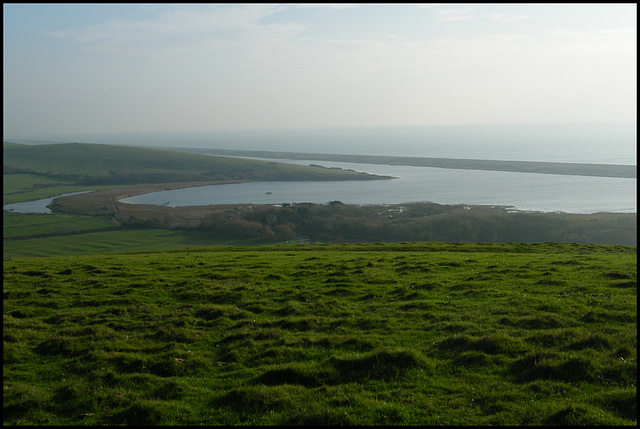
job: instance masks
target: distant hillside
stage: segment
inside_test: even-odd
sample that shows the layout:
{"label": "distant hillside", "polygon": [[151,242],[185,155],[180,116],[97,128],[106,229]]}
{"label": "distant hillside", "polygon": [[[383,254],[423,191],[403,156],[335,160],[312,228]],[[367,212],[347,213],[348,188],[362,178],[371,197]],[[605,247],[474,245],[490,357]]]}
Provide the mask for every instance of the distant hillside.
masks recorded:
{"label": "distant hillside", "polygon": [[340,162],[427,167],[454,169],[522,172],[544,174],[571,175],[606,177],[637,178],[637,167],[632,165],[593,164],[577,163],[512,161],[418,157],[382,156],[368,155],[283,152],[245,150],[179,148],[175,150],[182,150],[197,153],[205,153],[213,155],[243,156],[261,158],[301,160],[336,161]]}
{"label": "distant hillside", "polygon": [[195,154],[175,151],[110,145],[79,143],[36,145],[25,145],[4,142],[4,174],[32,173],[73,181],[79,184],[126,184],[227,180],[364,180],[390,178],[351,171],[295,165],[291,164]]}

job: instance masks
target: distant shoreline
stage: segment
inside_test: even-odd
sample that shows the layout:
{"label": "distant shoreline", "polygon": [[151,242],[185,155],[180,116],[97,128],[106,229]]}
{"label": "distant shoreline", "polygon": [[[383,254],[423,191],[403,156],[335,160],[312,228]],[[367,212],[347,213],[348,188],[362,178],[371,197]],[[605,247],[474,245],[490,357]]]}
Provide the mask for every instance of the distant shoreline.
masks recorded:
{"label": "distant shoreline", "polygon": [[244,150],[164,147],[168,149],[212,155],[298,160],[312,160],[371,164],[398,165],[454,169],[519,172],[526,173],[566,175],[624,178],[637,178],[637,165],[627,165],[546,162],[522,161],[513,161],[416,157],[365,155],[339,154],[327,154],[291,152]]}

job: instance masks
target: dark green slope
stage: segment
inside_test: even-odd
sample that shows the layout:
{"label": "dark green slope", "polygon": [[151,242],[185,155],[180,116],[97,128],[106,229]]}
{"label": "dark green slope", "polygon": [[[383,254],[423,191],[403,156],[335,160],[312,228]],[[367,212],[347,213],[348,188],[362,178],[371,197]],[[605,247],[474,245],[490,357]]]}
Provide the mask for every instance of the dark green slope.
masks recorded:
{"label": "dark green slope", "polygon": [[312,167],[280,163],[196,154],[165,150],[109,145],[78,143],[43,145],[25,145],[4,143],[4,174],[29,172],[74,179],[79,182],[108,183],[153,183],[179,181],[246,180],[345,180],[376,179],[381,177],[367,174],[335,169],[321,169]]}

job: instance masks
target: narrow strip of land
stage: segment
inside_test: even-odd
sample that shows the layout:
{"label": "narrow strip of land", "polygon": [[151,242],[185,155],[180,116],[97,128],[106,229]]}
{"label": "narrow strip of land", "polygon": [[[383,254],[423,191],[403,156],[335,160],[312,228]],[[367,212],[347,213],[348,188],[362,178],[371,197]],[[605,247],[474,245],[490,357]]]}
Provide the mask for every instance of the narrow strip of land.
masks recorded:
{"label": "narrow strip of land", "polygon": [[623,178],[637,178],[637,165],[627,165],[570,163],[519,161],[464,159],[420,157],[411,157],[341,154],[330,154],[244,150],[180,148],[180,150],[205,154],[276,159],[329,161],[370,164],[397,165],[474,170],[502,171],[547,174],[570,175]]}

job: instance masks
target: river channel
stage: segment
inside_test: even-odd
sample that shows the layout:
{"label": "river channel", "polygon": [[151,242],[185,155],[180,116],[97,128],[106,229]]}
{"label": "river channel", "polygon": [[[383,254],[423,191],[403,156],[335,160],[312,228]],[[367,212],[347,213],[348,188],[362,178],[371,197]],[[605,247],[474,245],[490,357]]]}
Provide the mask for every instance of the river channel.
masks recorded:
{"label": "river channel", "polygon": [[86,193],[92,191],[82,191],[80,192],[68,193],[53,197],[41,199],[39,200],[26,202],[9,204],[4,206],[3,205],[3,209],[11,212],[24,213],[33,213],[48,214],[52,211],[47,207],[54,199],[59,197],[76,195]]}

